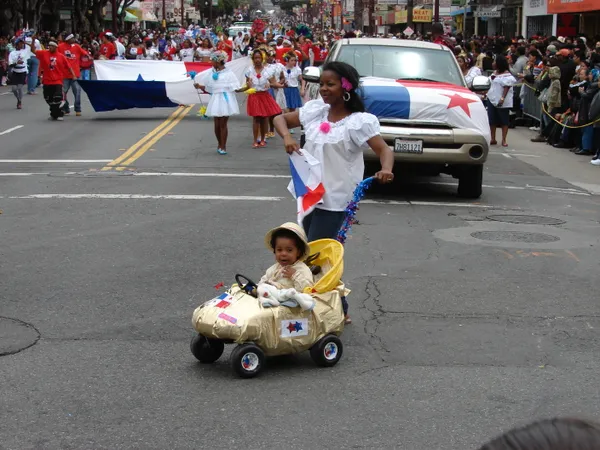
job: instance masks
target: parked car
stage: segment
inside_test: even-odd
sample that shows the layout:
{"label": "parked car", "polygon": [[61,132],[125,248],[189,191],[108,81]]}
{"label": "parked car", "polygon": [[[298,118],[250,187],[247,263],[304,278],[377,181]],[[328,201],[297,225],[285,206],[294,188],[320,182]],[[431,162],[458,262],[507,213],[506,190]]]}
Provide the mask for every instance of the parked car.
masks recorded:
{"label": "parked car", "polygon": [[[418,41],[368,38],[338,40],[333,46],[325,62],[342,61],[355,67],[361,77],[362,94],[367,110],[379,118],[382,136],[395,153],[395,169],[417,174],[432,174],[447,173],[458,179],[458,195],[465,198],[477,198],[481,196],[483,166],[488,156],[490,137],[486,111],[480,97],[472,92],[483,92],[489,90],[490,82],[487,77],[475,77],[470,92],[452,52],[442,45]],[[304,80],[311,82],[319,82],[321,68],[308,66],[303,73]],[[366,162],[377,158],[371,150],[364,152]]]}

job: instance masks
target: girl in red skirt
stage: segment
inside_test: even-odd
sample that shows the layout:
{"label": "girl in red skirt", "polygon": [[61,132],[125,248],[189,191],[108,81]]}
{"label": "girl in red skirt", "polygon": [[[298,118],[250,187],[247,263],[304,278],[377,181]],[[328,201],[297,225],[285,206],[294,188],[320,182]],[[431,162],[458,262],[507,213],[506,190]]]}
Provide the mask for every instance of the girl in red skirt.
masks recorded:
{"label": "girl in red skirt", "polygon": [[275,101],[268,91],[270,87],[269,79],[273,76],[265,66],[264,62],[266,58],[262,51],[257,49],[253,51],[252,56],[253,66],[248,69],[245,74],[246,80],[246,85],[241,91],[252,89],[253,93],[249,95],[247,102],[247,114],[253,118],[253,135],[254,137],[253,148],[265,147],[268,128],[268,118],[282,113],[281,109]]}

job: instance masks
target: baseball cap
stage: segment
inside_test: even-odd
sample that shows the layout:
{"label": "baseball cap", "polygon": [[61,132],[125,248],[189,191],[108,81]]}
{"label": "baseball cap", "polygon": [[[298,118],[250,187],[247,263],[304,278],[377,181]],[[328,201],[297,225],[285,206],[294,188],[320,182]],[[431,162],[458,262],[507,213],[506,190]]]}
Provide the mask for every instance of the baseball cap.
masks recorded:
{"label": "baseball cap", "polygon": [[554,54],[558,51],[557,50],[556,46],[551,44],[552,45],[548,45],[547,50],[549,52],[553,54]]}
{"label": "baseball cap", "polygon": [[49,41],[48,44],[48,46],[55,46],[57,47],[58,45],[56,41]]}
{"label": "baseball cap", "polygon": [[69,34],[65,39],[67,41],[74,38],[74,35],[73,34]]}

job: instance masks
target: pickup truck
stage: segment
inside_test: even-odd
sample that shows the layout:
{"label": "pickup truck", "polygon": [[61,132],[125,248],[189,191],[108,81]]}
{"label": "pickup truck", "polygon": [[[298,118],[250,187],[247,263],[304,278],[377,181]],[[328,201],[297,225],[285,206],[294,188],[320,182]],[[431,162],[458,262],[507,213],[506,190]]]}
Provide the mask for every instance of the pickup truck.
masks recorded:
{"label": "pickup truck", "polygon": [[[426,175],[446,173],[458,179],[458,196],[465,198],[477,198],[481,196],[483,167],[489,152],[490,134],[486,111],[480,97],[474,93],[488,91],[490,83],[488,77],[475,77],[469,90],[453,54],[447,47],[438,44],[408,40],[368,38],[341,39],[334,43],[325,62],[342,61],[355,67],[361,77],[361,90],[367,111],[377,116],[381,126],[381,135],[395,153],[395,171]],[[321,67],[307,67],[302,74],[306,81],[319,83]],[[377,157],[368,149],[364,154],[367,163]]]}

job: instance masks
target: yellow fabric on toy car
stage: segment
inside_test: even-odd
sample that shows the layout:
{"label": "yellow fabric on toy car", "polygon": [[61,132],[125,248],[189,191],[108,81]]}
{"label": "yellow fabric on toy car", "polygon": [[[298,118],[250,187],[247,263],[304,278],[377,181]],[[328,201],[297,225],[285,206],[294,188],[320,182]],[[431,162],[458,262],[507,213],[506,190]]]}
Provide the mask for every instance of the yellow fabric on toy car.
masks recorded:
{"label": "yellow fabric on toy car", "polygon": [[347,292],[342,284],[329,292],[311,294],[315,301],[315,308],[311,311],[303,311],[298,307],[291,308],[286,306],[272,307],[263,307],[258,299],[246,294],[235,285],[220,297],[209,301],[198,307],[193,313],[192,322],[196,331],[206,337],[239,343],[254,342],[269,356],[295,353],[307,350],[325,335],[332,334],[340,335],[344,327],[344,316],[340,297]]}
{"label": "yellow fabric on toy car", "polygon": [[340,283],[343,273],[344,267],[343,263],[344,249],[343,245],[338,241],[331,239],[322,239],[309,243],[310,250],[309,255],[319,254],[317,258],[311,264],[321,266],[322,277],[315,277],[315,285],[311,288],[306,288],[304,292],[309,294],[314,293],[323,293],[332,291],[336,289]]}

